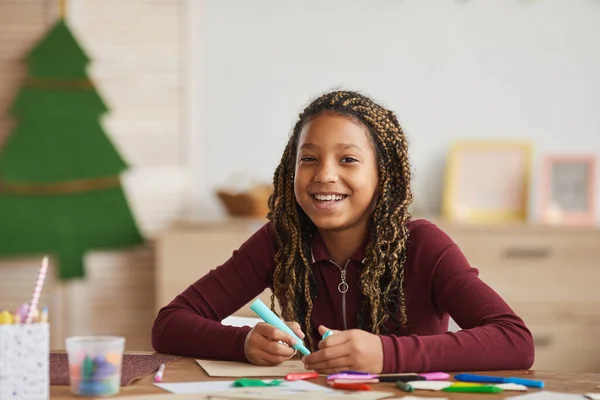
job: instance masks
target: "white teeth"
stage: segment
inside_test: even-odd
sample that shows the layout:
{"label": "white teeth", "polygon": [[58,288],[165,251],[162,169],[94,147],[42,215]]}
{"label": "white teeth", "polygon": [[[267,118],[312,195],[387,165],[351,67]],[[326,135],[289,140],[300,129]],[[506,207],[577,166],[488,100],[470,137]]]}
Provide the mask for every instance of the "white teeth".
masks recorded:
{"label": "white teeth", "polygon": [[338,201],[343,199],[344,197],[345,196],[337,195],[314,195],[315,198],[320,201]]}

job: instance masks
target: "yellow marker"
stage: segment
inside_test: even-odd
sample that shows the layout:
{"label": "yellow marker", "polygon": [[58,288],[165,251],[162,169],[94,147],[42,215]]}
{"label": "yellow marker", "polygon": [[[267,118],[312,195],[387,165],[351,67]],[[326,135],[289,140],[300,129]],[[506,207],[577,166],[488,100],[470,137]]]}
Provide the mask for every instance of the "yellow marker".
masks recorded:
{"label": "yellow marker", "polygon": [[0,324],[13,324],[14,322],[14,318],[13,314],[9,311],[5,311],[7,310],[0,312]]}
{"label": "yellow marker", "polygon": [[457,387],[470,387],[480,386],[484,385],[480,383],[462,382],[454,382],[453,381],[452,386]]}

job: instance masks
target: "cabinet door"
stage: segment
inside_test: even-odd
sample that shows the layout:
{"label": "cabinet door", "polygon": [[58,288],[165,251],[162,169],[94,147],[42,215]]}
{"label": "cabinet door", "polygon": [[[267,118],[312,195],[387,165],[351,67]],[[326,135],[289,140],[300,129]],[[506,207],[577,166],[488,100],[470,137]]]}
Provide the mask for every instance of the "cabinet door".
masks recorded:
{"label": "cabinet door", "polygon": [[529,324],[534,338],[536,351],[533,369],[538,370],[548,370],[560,372],[600,372],[600,346],[597,339],[600,335],[600,326],[590,326],[565,323],[557,321],[545,324],[537,323]]}
{"label": "cabinet door", "polygon": [[[240,247],[256,230],[256,226],[252,225],[244,226],[236,225],[235,229],[225,227],[205,230],[199,229],[170,231],[161,236],[157,242],[156,253],[157,258],[156,277],[156,311],[167,304],[176,296],[197,280],[229,259],[234,251]],[[249,305],[246,305],[233,314],[239,316],[256,317],[256,314],[249,309]],[[266,304],[270,304],[271,291],[268,289],[259,296]]]}

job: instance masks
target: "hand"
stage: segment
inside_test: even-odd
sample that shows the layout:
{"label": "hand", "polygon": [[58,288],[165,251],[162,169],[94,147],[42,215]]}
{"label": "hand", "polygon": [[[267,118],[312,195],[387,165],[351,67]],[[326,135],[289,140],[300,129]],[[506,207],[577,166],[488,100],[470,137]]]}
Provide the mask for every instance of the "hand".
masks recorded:
{"label": "hand", "polygon": [[[296,350],[291,347],[295,344],[295,339],[288,334],[263,321],[255,325],[251,331],[249,331],[245,339],[244,348],[246,359],[251,363],[256,365],[267,366],[277,365],[291,358],[296,354]],[[295,322],[285,322],[299,338],[303,339],[305,335],[300,328],[299,324]]]}
{"label": "hand", "polygon": [[[303,361],[306,369],[314,370],[321,374],[327,375],[337,373],[346,370],[350,370],[378,374],[382,372],[383,368],[383,346],[380,337],[362,330],[355,329],[344,331],[333,331],[334,334],[319,342],[319,350],[303,358]],[[321,325],[318,330],[321,337],[329,329]]]}

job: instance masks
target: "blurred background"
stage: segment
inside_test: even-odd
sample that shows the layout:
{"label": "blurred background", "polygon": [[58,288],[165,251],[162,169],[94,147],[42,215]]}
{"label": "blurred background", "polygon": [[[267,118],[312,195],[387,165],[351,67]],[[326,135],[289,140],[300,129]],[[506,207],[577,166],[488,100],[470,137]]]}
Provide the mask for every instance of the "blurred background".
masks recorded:
{"label": "blurred background", "polygon": [[[395,112],[408,137],[414,176],[414,217],[433,220],[457,242],[484,279],[525,319],[536,339],[536,369],[600,372],[600,325],[598,285],[600,281],[599,182],[596,159],[600,154],[600,0],[305,0],[0,0],[0,309],[15,309],[29,299],[42,255],[50,254],[52,261],[40,303],[49,307],[53,349],[64,348],[64,337],[83,334],[112,334],[126,336],[128,350],[150,350],[149,331],[156,312],[188,285],[226,260],[264,221],[269,185],[297,116],[311,100],[326,91],[339,88],[362,91]],[[88,90],[81,99],[71,93]],[[89,61],[75,51],[79,45]],[[243,308],[237,315],[252,316]]]}

